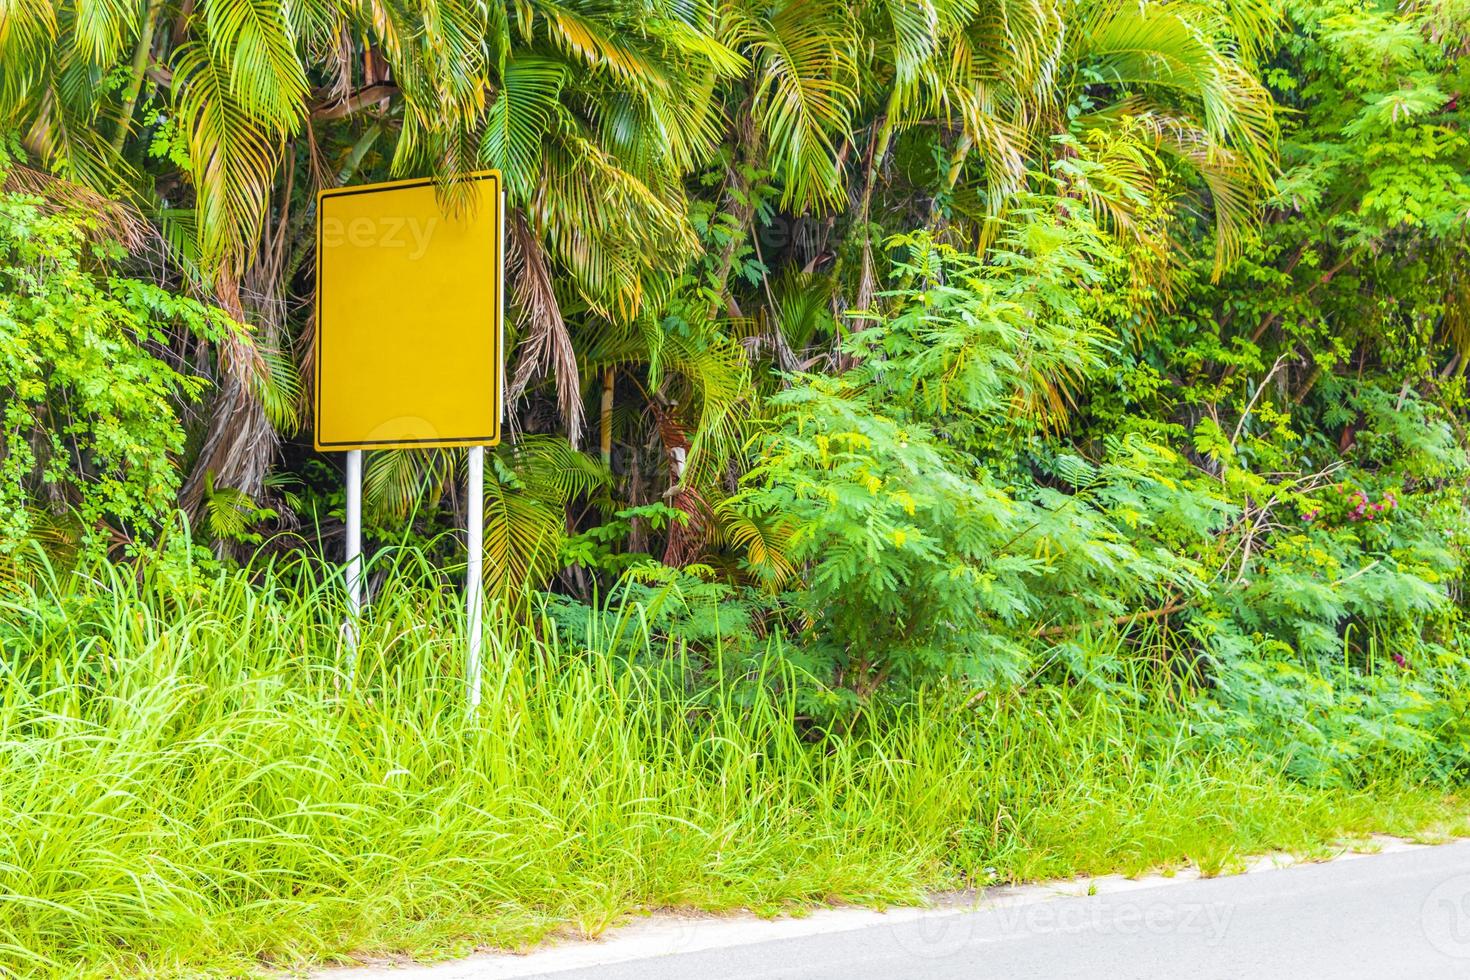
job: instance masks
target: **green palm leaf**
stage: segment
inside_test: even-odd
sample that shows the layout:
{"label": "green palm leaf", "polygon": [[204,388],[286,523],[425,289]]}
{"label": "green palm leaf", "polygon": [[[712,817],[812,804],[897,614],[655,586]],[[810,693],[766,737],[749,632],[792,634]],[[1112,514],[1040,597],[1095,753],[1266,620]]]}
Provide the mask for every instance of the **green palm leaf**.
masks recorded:
{"label": "green palm leaf", "polygon": [[731,1],[721,10],[728,44],[748,50],[757,78],[751,109],[765,136],[771,164],[783,181],[782,205],[794,209],[837,204],[846,200],[843,176],[836,160],[838,142],[846,137],[857,100],[854,27],[838,5],[827,0],[792,0],[771,12]]}
{"label": "green palm leaf", "polygon": [[202,5],[203,31],[213,63],[223,70],[226,89],[234,105],[258,125],[284,133],[295,129],[303,115],[308,88],[305,74],[294,47],[294,40],[280,3],[266,0],[207,0]]}
{"label": "green palm leaf", "polygon": [[191,179],[196,189],[201,253],[206,262],[239,270],[258,238],[270,196],[281,151],[282,133],[246,110],[233,98],[228,70],[214,58],[210,49],[201,42],[190,42],[175,53],[173,89],[174,105],[189,145]]}
{"label": "green palm leaf", "polygon": [[501,170],[505,178],[511,201],[518,203],[529,199],[541,177],[543,148],[558,118],[557,109],[567,75],[564,65],[543,58],[523,57],[506,62],[501,79],[501,84],[488,113],[479,152],[481,163]]}

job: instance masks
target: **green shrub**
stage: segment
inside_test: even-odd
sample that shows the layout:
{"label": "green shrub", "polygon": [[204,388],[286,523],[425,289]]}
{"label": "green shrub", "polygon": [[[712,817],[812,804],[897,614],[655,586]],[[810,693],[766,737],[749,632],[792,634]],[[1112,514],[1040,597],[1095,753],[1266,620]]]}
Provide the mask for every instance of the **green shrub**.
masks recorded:
{"label": "green shrub", "polygon": [[791,657],[838,690],[868,694],[889,681],[902,691],[944,677],[981,685],[1018,677],[1038,634],[1110,618],[1203,590],[1203,572],[1190,549],[1225,521],[1230,509],[1212,493],[1180,487],[1177,476],[1186,467],[1174,452],[1137,434],[1109,442],[1101,463],[1058,450],[1048,440],[1068,391],[1097,372],[1111,343],[1093,294],[1121,272],[1119,260],[1080,209],[1053,205],[1053,218],[1038,210],[1010,230],[987,261],[915,236],[896,240],[898,288],[888,296],[896,312],[871,322],[850,344],[858,365],[836,378],[804,377],[772,399],[776,419],[761,441],[739,505],[749,513],[788,523],[793,561],[803,569],[796,600],[807,625]]}
{"label": "green shrub", "polygon": [[180,481],[178,458],[186,444],[178,406],[197,400],[205,382],[160,355],[172,332],[179,331],[211,343],[239,335],[239,327],[221,311],[139,280],[107,275],[102,269],[120,260],[118,249],[93,244],[86,215],[44,210],[40,199],[0,192],[0,556],[13,552],[44,527],[93,551],[146,530],[150,535],[175,507]]}

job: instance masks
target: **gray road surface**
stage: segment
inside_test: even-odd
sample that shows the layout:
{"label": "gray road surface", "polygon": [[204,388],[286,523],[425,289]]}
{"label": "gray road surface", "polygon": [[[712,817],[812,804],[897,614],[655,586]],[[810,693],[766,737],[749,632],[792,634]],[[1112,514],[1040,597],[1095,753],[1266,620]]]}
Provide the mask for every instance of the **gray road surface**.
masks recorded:
{"label": "gray road surface", "polygon": [[1317,980],[1470,980],[1470,841],[1264,873],[1172,884],[1162,887],[973,912],[535,975],[565,980],[813,980],[838,977],[844,980],[1082,978],[1153,980]]}

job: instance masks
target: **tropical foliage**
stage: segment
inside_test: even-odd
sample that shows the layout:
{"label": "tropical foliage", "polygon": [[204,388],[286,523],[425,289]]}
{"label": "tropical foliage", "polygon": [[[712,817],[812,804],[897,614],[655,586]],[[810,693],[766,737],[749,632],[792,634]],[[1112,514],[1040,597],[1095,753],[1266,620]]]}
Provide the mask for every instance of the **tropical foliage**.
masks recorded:
{"label": "tropical foliage", "polygon": [[[89,236],[98,226],[70,213],[44,214],[42,199],[12,195],[0,202],[0,376],[5,444],[0,456],[0,553],[14,552],[35,537],[64,554],[83,546],[102,550],[126,542],[129,529],[151,538],[171,517],[180,481],[173,459],[184,450],[185,432],[176,406],[192,406],[202,394],[204,382],[157,355],[153,349],[180,340],[222,344],[240,329],[224,312],[172,294],[151,283],[116,276],[103,280],[83,266]],[[59,521],[46,502],[75,504],[75,522]]]}
{"label": "tropical foliage", "polygon": [[[931,887],[1194,862],[1214,872],[1255,848],[1317,848],[1340,833],[1426,827],[1470,773],[1470,433],[1470,130],[1470,8],[1461,0],[578,0],[0,0],[0,755],[9,777],[0,801],[0,972],[63,976],[236,974],[352,952],[520,942],[566,925],[595,934],[627,910],[678,904],[776,909],[830,898],[897,900]],[[455,208],[466,173],[500,169],[509,195],[507,439],[486,456],[484,705],[463,712],[465,455],[457,451],[371,452],[365,464],[366,611],[347,611],[338,563],[346,524],[340,461],[310,449],[316,192],[391,177],[433,177],[442,207]]]}
{"label": "tropical foliage", "polygon": [[[13,577],[29,564],[176,546],[183,523],[216,557],[249,565],[297,552],[331,558],[343,517],[335,461],[308,452],[314,191],[389,176],[433,175],[449,208],[467,171],[498,167],[508,188],[513,304],[508,441],[493,454],[486,489],[489,590],[516,617],[536,608],[571,629],[609,601],[643,602],[642,638],[681,637],[693,657],[680,668],[746,679],[774,646],[795,670],[802,712],[821,723],[940,682],[973,692],[1029,678],[1110,686],[1129,658],[1151,657],[1217,737],[1261,745],[1316,778],[1352,776],[1338,721],[1349,703],[1389,743],[1432,742],[1435,771],[1460,768],[1468,750],[1438,707],[1461,678],[1470,289],[1465,270],[1470,154],[1459,101],[1467,79],[1468,15],[1454,2],[1119,0],[633,3],[400,4],[294,0],[22,1],[0,11],[0,127],[8,144],[0,235],[3,554]],[[431,451],[374,453],[367,462],[368,532],[378,549],[405,548],[448,571],[460,558],[462,458]],[[1103,662],[1086,653],[1099,634],[1118,640]]]}

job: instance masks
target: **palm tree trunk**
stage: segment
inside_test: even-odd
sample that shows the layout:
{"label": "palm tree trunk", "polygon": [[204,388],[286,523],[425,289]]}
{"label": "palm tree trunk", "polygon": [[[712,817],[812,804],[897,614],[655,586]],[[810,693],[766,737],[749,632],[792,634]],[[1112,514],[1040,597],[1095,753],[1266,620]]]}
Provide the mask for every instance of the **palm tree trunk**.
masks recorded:
{"label": "palm tree trunk", "polygon": [[[212,476],[213,485],[238,490],[256,501],[262,497],[266,479],[277,448],[278,436],[266,417],[259,399],[248,383],[245,366],[223,365],[223,379],[213,405],[204,443],[181,492],[181,507],[196,521],[204,511],[206,478]],[[235,356],[250,356],[250,350],[236,351]]]}
{"label": "palm tree trunk", "polygon": [[610,466],[612,458],[612,418],[615,390],[615,381],[614,368],[609,367],[604,370],[601,400],[600,423],[600,443],[601,457],[604,465]]}
{"label": "palm tree trunk", "polygon": [[973,138],[967,132],[962,134],[959,142],[951,156],[942,187],[931,202],[930,215],[930,223],[931,227],[937,224],[940,199],[952,193],[974,144]]}
{"label": "palm tree trunk", "polygon": [[124,91],[112,143],[113,149],[120,153],[131,130],[132,117],[136,108],[151,55],[156,24],[161,6],[161,0],[149,0],[139,30],[139,36],[134,52],[127,85]]}
{"label": "palm tree trunk", "polygon": [[[748,230],[755,211],[744,176],[746,166],[754,165],[759,153],[759,130],[750,113],[750,106],[747,101],[739,110],[735,123],[737,142],[742,152],[742,161],[729,170],[730,185],[726,196],[728,209],[736,218],[736,225],[742,232]],[[723,249],[715,271],[712,291],[714,295],[724,297],[731,315],[739,316],[738,306],[726,287],[741,240],[739,235],[733,235]],[[718,313],[718,305],[713,305],[710,310],[711,317]]]}
{"label": "palm tree trunk", "polygon": [[[877,120],[878,129],[869,148],[869,155],[865,165],[862,195],[858,212],[858,226],[862,241],[860,276],[854,308],[860,311],[868,309],[872,304],[876,286],[873,257],[872,236],[870,227],[871,201],[877,180],[877,175],[890,146],[893,133],[894,110],[897,106],[897,92],[890,95],[888,111]],[[850,332],[859,332],[865,325],[865,321],[857,319],[850,323]]]}

